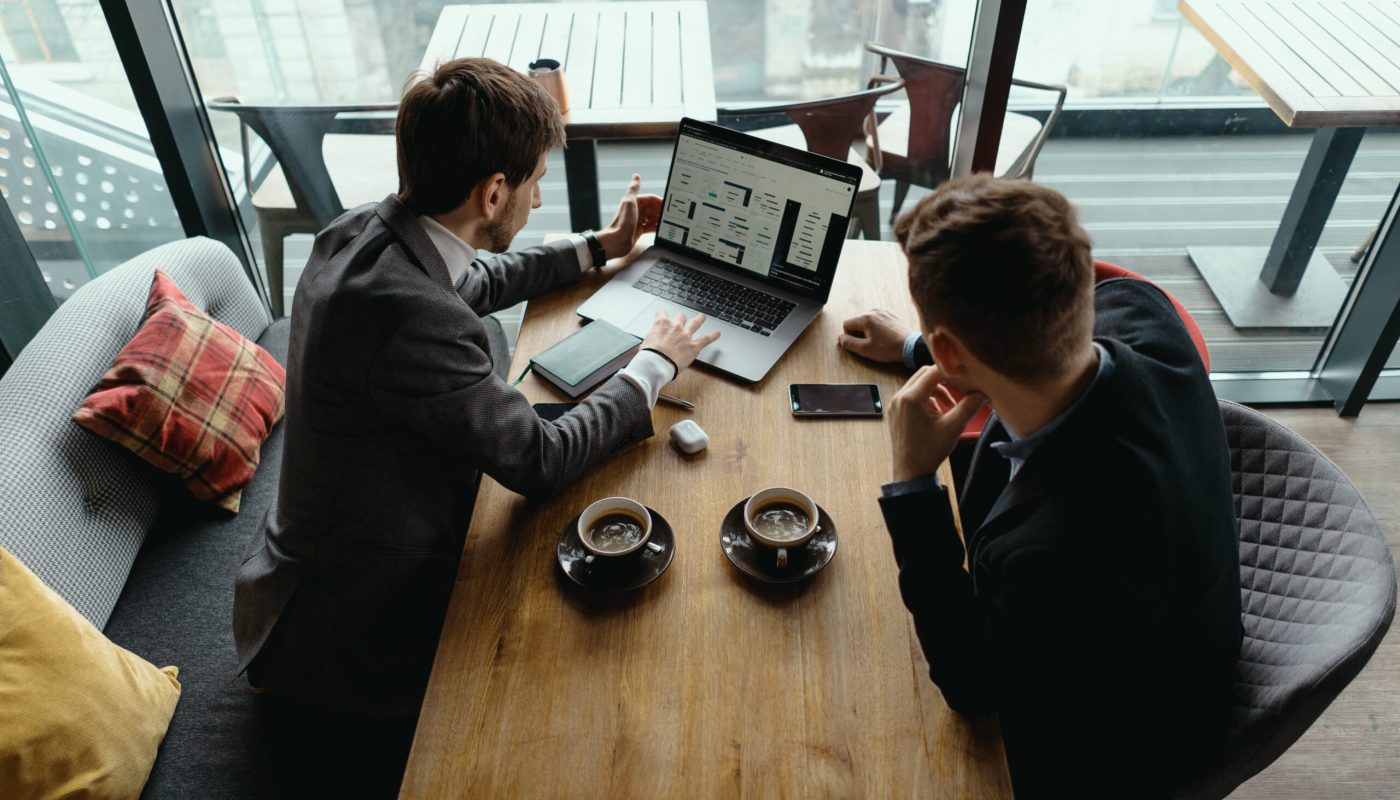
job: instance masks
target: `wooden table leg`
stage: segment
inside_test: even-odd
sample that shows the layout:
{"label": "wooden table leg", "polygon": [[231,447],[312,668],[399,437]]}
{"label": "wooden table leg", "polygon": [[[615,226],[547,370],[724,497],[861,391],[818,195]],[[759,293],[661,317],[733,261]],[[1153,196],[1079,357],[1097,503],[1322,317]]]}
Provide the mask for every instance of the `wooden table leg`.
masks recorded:
{"label": "wooden table leg", "polygon": [[1296,294],[1366,128],[1320,128],[1315,134],[1304,164],[1259,277],[1273,294],[1286,297]]}
{"label": "wooden table leg", "polygon": [[591,140],[567,142],[564,153],[566,180],[572,230],[578,232],[585,230],[598,230],[601,226],[596,147],[596,143]]}

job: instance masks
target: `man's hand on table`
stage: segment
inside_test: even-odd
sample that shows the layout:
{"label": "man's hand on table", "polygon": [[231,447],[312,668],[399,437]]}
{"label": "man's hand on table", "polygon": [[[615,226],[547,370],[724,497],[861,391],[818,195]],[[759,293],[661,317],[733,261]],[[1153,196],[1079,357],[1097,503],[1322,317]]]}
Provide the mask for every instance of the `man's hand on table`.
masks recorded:
{"label": "man's hand on table", "polygon": [[707,319],[704,314],[698,314],[688,322],[685,314],[679,314],[673,319],[664,312],[658,310],[654,323],[641,345],[642,349],[656,350],[668,359],[675,368],[677,375],[691,364],[702,350],[721,336],[717,329],[696,339],[695,334]]}
{"label": "man's hand on table", "polygon": [[894,482],[904,481],[932,474],[951,453],[967,423],[987,400],[982,393],[970,393],[960,401],[955,401],[945,384],[945,376],[937,366],[926,366],[919,369],[892,398],[887,407],[892,445],[892,474]]}
{"label": "man's hand on table", "polygon": [[843,324],[844,332],[838,336],[837,343],[839,347],[864,358],[883,363],[901,363],[905,342],[913,330],[890,311],[882,309],[874,309],[863,314],[845,320]]}
{"label": "man's hand on table", "polygon": [[662,197],[652,194],[639,194],[642,176],[634,174],[628,187],[620,201],[617,213],[609,225],[595,235],[603,247],[609,260],[624,256],[631,252],[640,236],[657,229],[661,210]]}

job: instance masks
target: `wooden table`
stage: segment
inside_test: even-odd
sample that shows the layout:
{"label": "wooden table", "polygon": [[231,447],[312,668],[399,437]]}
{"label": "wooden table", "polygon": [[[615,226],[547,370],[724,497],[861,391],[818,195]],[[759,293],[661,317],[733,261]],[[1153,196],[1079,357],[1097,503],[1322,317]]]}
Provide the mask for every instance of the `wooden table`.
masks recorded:
{"label": "wooden table", "polygon": [[[1190,247],[1189,254],[1236,327],[1331,327],[1346,293],[1346,287],[1326,259],[1314,250],[1367,125],[1400,125],[1400,4],[1390,0],[1179,0],[1180,11],[1289,126],[1318,128],[1271,248]],[[1262,260],[1264,267],[1255,281],[1253,271]]]}
{"label": "wooden table", "polygon": [[714,121],[716,110],[706,2],[689,0],[682,2],[609,2],[445,5],[422,60],[422,69],[432,69],[437,62],[468,56],[490,57],[523,71],[537,58],[553,58],[563,65],[570,104],[565,120],[568,142],[565,154],[571,221],[574,230],[601,228],[595,140],[605,139],[649,139],[673,137],[683,116]]}
{"label": "wooden table", "polygon": [[[836,349],[842,319],[876,305],[912,318],[902,256],[892,242],[846,242],[829,305],[763,383],[749,387],[698,369],[687,370],[668,390],[699,405],[693,413],[660,404],[653,414],[658,435],[625,451],[547,502],[532,505],[487,478],[483,481],[403,785],[403,798],[508,797],[1010,797],[1011,789],[995,720],[971,720],[948,710],[932,681],[898,594],[896,566],[877,503],[879,484],[889,478],[888,434],[883,419],[794,420],[785,395],[790,382],[873,382],[890,398],[906,377],[902,369],[874,366]],[[668,572],[640,592],[585,596],[560,574],[554,547],[567,522],[593,500],[611,495],[633,496],[660,512],[676,528],[677,552]],[[839,530],[839,548],[827,568],[802,585],[757,584],[739,573],[720,550],[719,525],[726,511],[749,494],[776,483],[802,488],[830,513]],[[530,302],[511,372],[578,325],[574,310],[598,284],[597,280]],[[668,426],[692,415],[708,432],[712,444],[695,456],[683,456],[666,441]],[[520,387],[535,402],[564,399],[532,375]]]}

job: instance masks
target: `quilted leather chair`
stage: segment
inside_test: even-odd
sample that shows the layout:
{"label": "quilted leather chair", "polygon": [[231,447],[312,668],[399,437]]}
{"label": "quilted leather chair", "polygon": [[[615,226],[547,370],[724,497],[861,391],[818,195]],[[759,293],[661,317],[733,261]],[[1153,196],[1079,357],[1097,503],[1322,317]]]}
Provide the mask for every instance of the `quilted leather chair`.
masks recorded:
{"label": "quilted leather chair", "polygon": [[1244,638],[1235,680],[1232,743],[1225,763],[1180,795],[1191,798],[1221,798],[1262,770],[1291,746],[1367,663],[1391,624],[1396,602],[1396,572],[1382,529],[1353,484],[1333,462],[1294,432],[1258,412],[1228,401],[1220,401],[1230,447],[1239,527]]}

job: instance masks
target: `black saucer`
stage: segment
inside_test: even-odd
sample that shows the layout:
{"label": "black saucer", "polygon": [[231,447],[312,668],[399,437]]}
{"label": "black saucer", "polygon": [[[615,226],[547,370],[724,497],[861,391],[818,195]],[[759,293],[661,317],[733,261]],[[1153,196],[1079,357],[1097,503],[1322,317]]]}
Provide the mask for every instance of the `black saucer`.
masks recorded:
{"label": "black saucer", "polygon": [[823,569],[832,559],[838,543],[836,527],[825,510],[818,505],[820,529],[802,546],[788,549],[788,565],[780,569],[776,564],[776,550],[757,544],[749,534],[743,520],[745,498],[730,509],[721,523],[720,542],[725,555],[742,572],[761,581],[776,583],[794,582],[806,579]]}
{"label": "black saucer", "polygon": [[[639,589],[653,582],[669,567],[675,552],[675,538],[671,526],[657,511],[648,507],[653,523],[653,529],[647,543],[633,553],[624,556],[608,557],[595,557],[591,564],[585,562],[585,556],[590,553],[584,548],[577,531],[578,515],[571,519],[559,538],[556,554],[561,571],[573,582],[584,589],[601,592],[624,592]],[[659,552],[650,547],[651,542],[662,547]]]}

